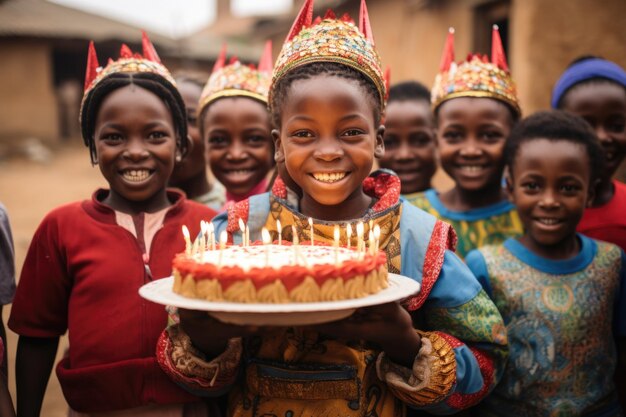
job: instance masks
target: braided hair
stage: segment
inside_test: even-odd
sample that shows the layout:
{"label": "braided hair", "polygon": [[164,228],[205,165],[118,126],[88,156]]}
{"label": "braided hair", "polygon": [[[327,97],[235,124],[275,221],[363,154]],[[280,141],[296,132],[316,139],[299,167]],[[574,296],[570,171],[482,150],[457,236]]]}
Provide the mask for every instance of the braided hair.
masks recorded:
{"label": "braided hair", "polygon": [[333,76],[355,81],[362,87],[374,110],[375,127],[380,124],[382,111],[379,93],[374,83],[362,73],[352,68],[342,64],[331,62],[314,62],[293,69],[280,78],[272,88],[273,92],[270,107],[272,111],[272,121],[275,127],[280,127],[281,112],[288,95],[291,86],[295,81],[309,79],[321,75]]}
{"label": "braided hair", "polygon": [[160,75],[148,72],[132,73],[125,73],[121,72],[112,74],[104,78],[89,92],[84,101],[80,120],[82,134],[85,145],[89,148],[91,161],[94,166],[97,162],[97,157],[94,136],[96,120],[101,104],[108,95],[118,89],[131,85],[135,85],[153,93],[163,101],[171,113],[177,138],[177,147],[184,156],[188,150],[186,112],[184,102],[176,87]]}

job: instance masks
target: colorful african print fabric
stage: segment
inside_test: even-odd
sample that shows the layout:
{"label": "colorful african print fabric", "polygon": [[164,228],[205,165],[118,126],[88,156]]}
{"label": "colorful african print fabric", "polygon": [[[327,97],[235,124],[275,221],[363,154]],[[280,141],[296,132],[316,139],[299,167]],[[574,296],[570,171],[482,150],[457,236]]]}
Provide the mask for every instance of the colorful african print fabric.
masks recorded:
{"label": "colorful african print fabric", "polygon": [[469,253],[466,261],[502,313],[508,332],[510,347],[510,357],[502,380],[491,395],[480,406],[482,415],[513,416],[620,416],[613,379],[616,368],[617,356],[615,346],[615,336],[626,336],[626,274],[624,253],[617,246],[578,235],[581,245],[579,254],[567,260],[551,260],[537,256],[515,239],[509,239],[502,245],[485,247]]}
{"label": "colorful african print fabric", "polygon": [[348,14],[338,19],[330,9],[323,18],[312,20],[313,6],[314,0],[306,0],[290,31],[275,64],[269,96],[271,107],[273,90],[278,81],[295,68],[308,64],[318,62],[332,62],[344,65],[359,71],[372,82],[377,89],[382,108],[385,107],[387,86],[382,69],[379,55],[375,48],[374,40],[365,1],[361,2],[358,28]]}
{"label": "colorful african print fabric", "polygon": [[[166,373],[178,383],[195,393],[218,392],[231,387],[229,416],[367,416],[390,417],[403,415],[406,405],[438,413],[449,414],[477,403],[493,389],[501,374],[507,357],[506,336],[503,322],[494,305],[462,261],[449,250],[454,244],[454,235],[449,226],[418,209],[399,200],[399,178],[385,173],[375,173],[363,188],[378,199],[362,220],[368,228],[371,221],[381,227],[381,246],[388,254],[388,268],[419,281],[422,287],[421,292],[406,304],[414,316],[423,345],[411,369],[394,364],[376,347],[364,341],[333,339],[303,328],[275,329],[263,337],[244,341],[243,347],[234,346],[201,370],[195,368],[200,361],[193,359],[193,349],[175,325],[164,334],[158,348],[159,361]],[[310,240],[310,229],[305,217],[281,196],[265,194],[251,197],[246,204],[240,203],[229,213],[223,213],[214,220],[217,232],[227,229],[243,215],[250,228],[250,238],[256,241],[262,227],[268,227],[276,235],[276,220],[281,220],[282,239],[290,240],[291,223],[301,226],[300,240]],[[334,223],[314,220],[315,240],[330,241]],[[244,380],[235,380],[232,358],[240,354]],[[233,228],[231,235],[234,243],[241,242],[241,233]],[[221,383],[208,384],[214,377]]]}
{"label": "colorful african print fabric", "polygon": [[520,237],[523,233],[523,227],[514,205],[506,200],[493,205],[462,212],[450,210],[443,205],[436,190],[431,189],[421,193],[409,194],[402,196],[406,201],[442,220],[452,225],[458,237],[456,252],[463,259],[470,250],[493,244],[499,244],[511,237]]}

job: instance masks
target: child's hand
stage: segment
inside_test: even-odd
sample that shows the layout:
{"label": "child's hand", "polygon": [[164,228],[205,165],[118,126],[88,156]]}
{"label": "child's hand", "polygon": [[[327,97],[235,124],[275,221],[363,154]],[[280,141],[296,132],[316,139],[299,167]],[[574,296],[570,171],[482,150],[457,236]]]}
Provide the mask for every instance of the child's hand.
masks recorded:
{"label": "child's hand", "polygon": [[214,318],[205,311],[188,310],[180,308],[178,311],[180,319],[180,325],[185,333],[189,336],[192,342],[197,348],[210,357],[215,357],[222,353],[225,349],[229,339],[239,337],[248,337],[259,333],[262,329],[257,326],[241,326],[224,323]]}
{"label": "child's hand", "polygon": [[359,309],[351,316],[342,320],[313,326],[312,329],[318,332],[342,339],[360,339],[375,343],[381,346],[386,355],[393,361],[404,366],[411,367],[421,345],[420,339],[413,327],[410,314],[396,302]]}

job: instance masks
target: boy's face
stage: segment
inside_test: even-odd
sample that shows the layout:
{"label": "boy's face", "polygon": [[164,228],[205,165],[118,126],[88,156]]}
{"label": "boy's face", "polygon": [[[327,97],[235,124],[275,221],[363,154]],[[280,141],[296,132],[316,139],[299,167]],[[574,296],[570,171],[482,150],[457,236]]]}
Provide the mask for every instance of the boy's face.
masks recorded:
{"label": "boy's face", "polygon": [[384,142],[385,150],[384,156],[379,159],[379,166],[390,169],[397,173],[401,181],[401,193],[406,194],[425,190],[430,188],[431,179],[436,170],[436,150],[434,120],[428,101],[404,100],[390,102],[386,109]]}
{"label": "boy's face", "polygon": [[441,167],[453,178],[458,188],[469,191],[477,191],[500,183],[503,169],[503,152],[506,139],[509,135],[512,125],[512,117],[508,108],[502,103],[494,99],[461,97],[444,102],[439,108],[437,134]]}
{"label": "boy's face", "polygon": [[516,206],[525,230],[525,238],[539,253],[547,248],[553,247],[575,236],[576,227],[581,218],[586,207],[591,200],[590,187],[590,161],[585,149],[582,145],[563,140],[556,141],[538,138],[522,143],[515,158],[511,174],[511,178],[507,178],[507,188],[511,199]]}
{"label": "boy's face", "polygon": [[177,87],[184,101],[187,114],[187,122],[188,134],[192,142],[189,147],[189,152],[183,160],[176,166],[169,183],[175,186],[185,182],[196,176],[204,173],[206,164],[205,159],[205,147],[200,134],[197,123],[197,108],[201,93],[201,87],[191,82],[182,81],[177,83]]}
{"label": "boy's face", "polygon": [[626,155],[626,90],[621,86],[608,82],[592,82],[573,87],[566,95],[563,104],[563,109],[582,117],[593,127],[604,149],[606,162],[605,177],[610,178],[615,172]]}
{"label": "boy's face", "polygon": [[[375,126],[373,105],[361,86],[356,82],[337,77],[323,75],[307,79],[294,81],[282,106],[281,127],[275,134],[278,162],[284,160],[286,169],[293,180],[302,190],[304,199],[315,205],[323,206],[331,216],[330,211],[341,212],[344,203],[349,204],[349,200],[359,199],[363,201],[362,181],[370,174],[374,158],[381,156],[384,150],[382,140],[383,129]],[[344,213],[345,218],[361,214],[353,213]]]}
{"label": "boy's face", "polygon": [[169,178],[173,170],[176,153],[177,141],[172,115],[164,102],[150,91],[134,86],[127,86],[111,92],[102,102],[97,114],[94,135],[99,168],[110,186],[112,201],[123,204],[112,208],[122,210],[130,203],[142,203],[141,211],[149,211],[165,196],[164,191]]}
{"label": "boy's face", "polygon": [[206,146],[207,160],[214,175],[225,187],[228,191],[236,195],[245,195],[264,179],[273,166],[273,150],[269,114],[263,104],[253,99],[242,97],[228,97],[219,99],[209,105],[202,120]]}

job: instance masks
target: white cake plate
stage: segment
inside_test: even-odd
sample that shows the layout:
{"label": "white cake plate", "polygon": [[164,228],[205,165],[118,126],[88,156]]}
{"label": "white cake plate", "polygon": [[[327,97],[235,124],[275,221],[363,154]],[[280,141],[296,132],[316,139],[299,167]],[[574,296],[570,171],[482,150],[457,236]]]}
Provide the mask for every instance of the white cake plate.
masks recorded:
{"label": "white cake plate", "polygon": [[334,301],[303,303],[253,303],[215,302],[185,297],[173,292],[173,277],[156,280],[142,286],[139,290],[140,296],[155,303],[193,310],[207,311],[214,317],[223,322],[240,325],[279,326],[311,325],[343,319],[351,315],[356,309],[401,300],[418,293],[421,285],[416,281],[410,278],[389,272],[389,287],[375,294],[363,298]]}

